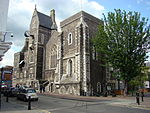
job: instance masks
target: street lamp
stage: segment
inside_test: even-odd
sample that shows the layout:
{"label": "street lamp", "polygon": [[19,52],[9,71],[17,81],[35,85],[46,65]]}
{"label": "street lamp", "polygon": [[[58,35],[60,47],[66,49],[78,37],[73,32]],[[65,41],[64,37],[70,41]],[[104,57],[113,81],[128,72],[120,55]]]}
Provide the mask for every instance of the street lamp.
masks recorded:
{"label": "street lamp", "polygon": [[34,44],[35,46],[34,41],[34,35],[31,35],[30,31],[25,31],[24,36],[27,37],[32,37],[32,44],[29,45],[29,48],[32,50],[34,50]]}
{"label": "street lamp", "polygon": [[10,49],[10,45],[12,45],[12,42],[5,42],[6,35],[7,33],[11,33],[11,37],[13,37],[13,35],[11,31],[4,31],[6,32],[0,31],[0,38],[1,36],[0,43],[0,60],[1,62],[2,58],[6,52]]}

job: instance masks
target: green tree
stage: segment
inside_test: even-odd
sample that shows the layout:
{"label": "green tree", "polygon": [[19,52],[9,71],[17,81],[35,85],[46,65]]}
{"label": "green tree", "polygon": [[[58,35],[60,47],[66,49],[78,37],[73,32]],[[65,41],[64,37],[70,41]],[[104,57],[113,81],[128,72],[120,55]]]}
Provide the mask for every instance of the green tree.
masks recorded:
{"label": "green tree", "polygon": [[143,66],[147,58],[146,53],[147,48],[145,44],[147,40],[150,35],[149,30],[150,29],[147,25],[148,19],[144,18],[145,17],[140,18],[140,13],[136,12],[130,12],[122,11],[119,9],[114,11],[116,12],[109,12],[106,18],[105,14],[104,17],[104,24],[99,26],[99,29],[96,36],[92,40],[94,45],[99,53],[101,53],[100,58],[102,60],[107,64],[105,65],[111,65],[115,71],[113,72],[117,72],[117,76],[118,74],[123,81],[124,79],[125,87],[125,93],[127,93],[127,85],[129,81],[130,81],[141,73],[141,66]]}
{"label": "green tree", "polygon": [[149,71],[149,67],[145,66],[141,67],[141,73],[140,73],[135,77],[131,80],[129,82],[130,89],[132,92],[132,93],[138,89],[139,87],[142,88],[143,88],[144,84],[144,82],[148,80]]}

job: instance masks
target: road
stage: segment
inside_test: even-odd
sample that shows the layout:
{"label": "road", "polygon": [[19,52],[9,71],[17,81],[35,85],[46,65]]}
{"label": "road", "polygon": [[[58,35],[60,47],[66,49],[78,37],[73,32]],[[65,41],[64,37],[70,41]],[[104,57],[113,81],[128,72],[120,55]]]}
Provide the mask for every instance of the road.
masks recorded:
{"label": "road", "polygon": [[6,97],[4,97],[2,96],[1,108],[1,112],[4,113],[146,113],[150,112],[150,109],[141,109],[130,106],[129,106],[122,104],[116,104],[122,102],[122,100],[115,100],[117,101],[111,100],[113,101],[107,100],[101,100],[92,102],[78,101],[76,100],[62,99],[54,97],[42,95],[39,95],[39,101],[37,102],[31,102],[32,107],[30,108],[33,110],[27,110],[28,108],[28,102],[25,102],[18,100],[14,97],[11,97],[10,96],[8,104],[6,101]]}

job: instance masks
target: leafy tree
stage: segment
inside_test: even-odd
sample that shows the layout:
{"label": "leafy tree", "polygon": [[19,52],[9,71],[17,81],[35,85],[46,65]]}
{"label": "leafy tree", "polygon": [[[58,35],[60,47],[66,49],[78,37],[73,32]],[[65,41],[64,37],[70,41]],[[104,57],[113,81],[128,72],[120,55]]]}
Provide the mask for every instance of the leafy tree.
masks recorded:
{"label": "leafy tree", "polygon": [[148,80],[149,71],[149,67],[145,66],[141,67],[141,73],[140,73],[135,77],[131,80],[129,82],[130,90],[132,90],[132,92],[136,90],[140,87],[141,88],[143,88],[144,84],[144,82]]}
{"label": "leafy tree", "polygon": [[136,12],[131,12],[122,11],[119,9],[114,11],[116,12],[109,12],[106,18],[105,14],[104,17],[104,23],[103,25],[99,25],[99,29],[96,36],[92,39],[94,46],[95,46],[97,51],[102,54],[99,58],[104,61],[107,65],[111,65],[111,67],[113,67],[114,72],[117,72],[117,76],[118,74],[123,81],[124,79],[125,87],[125,91],[127,94],[127,83],[137,76],[141,73],[141,66],[143,66],[147,58],[146,54],[147,46],[144,44],[148,41],[147,40],[150,35],[149,31],[150,27],[147,26],[148,19],[144,18],[145,17],[140,18],[140,13]]}

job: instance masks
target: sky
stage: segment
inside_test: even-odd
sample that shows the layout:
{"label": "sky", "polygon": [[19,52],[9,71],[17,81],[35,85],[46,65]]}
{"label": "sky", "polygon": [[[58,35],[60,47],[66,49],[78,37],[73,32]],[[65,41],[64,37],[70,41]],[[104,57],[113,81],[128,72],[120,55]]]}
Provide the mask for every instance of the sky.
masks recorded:
{"label": "sky", "polygon": [[82,10],[85,11],[90,14],[101,19],[103,18],[102,14],[104,13],[106,16],[108,12],[114,12],[114,9],[119,9],[129,11],[133,11],[140,12],[142,17],[145,17],[149,19],[150,15],[150,0],[10,0],[8,13],[7,26],[7,30],[13,32],[14,36],[15,37],[11,38],[9,32],[6,37],[6,41],[9,41],[13,43],[11,47],[0,62],[0,67],[2,66],[9,65],[13,66],[14,57],[14,53],[21,51],[23,47],[25,41],[24,32],[28,30],[29,30],[29,28],[33,12],[35,8],[35,4],[38,11],[43,13],[47,15],[50,15],[50,10],[55,9],[56,17],[56,22],[59,27],[59,23],[65,19],[69,17]]}

